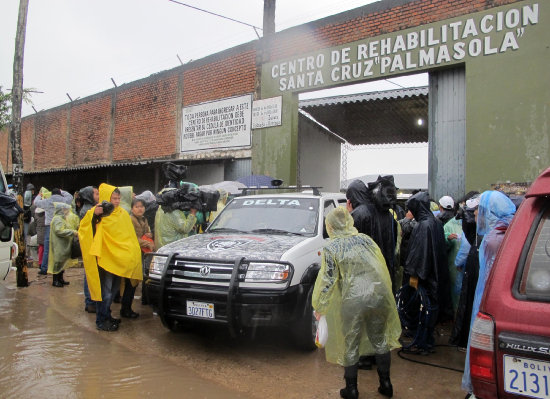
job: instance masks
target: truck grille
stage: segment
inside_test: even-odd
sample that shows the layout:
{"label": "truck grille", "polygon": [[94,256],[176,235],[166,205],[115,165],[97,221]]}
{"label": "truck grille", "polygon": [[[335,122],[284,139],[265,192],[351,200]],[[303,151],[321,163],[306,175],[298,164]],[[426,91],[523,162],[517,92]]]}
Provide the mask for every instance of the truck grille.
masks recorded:
{"label": "truck grille", "polygon": [[182,260],[176,258],[173,265],[171,267],[173,271],[173,281],[178,281],[178,279],[190,280],[200,282],[204,282],[229,284],[234,266],[234,263],[222,263],[207,261],[196,261]]}

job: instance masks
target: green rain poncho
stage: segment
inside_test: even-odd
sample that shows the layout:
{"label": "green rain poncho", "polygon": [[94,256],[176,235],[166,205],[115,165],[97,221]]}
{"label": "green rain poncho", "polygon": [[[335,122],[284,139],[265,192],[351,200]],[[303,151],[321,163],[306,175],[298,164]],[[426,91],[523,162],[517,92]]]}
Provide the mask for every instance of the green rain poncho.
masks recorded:
{"label": "green rain poncho", "polygon": [[118,188],[120,192],[121,201],[120,202],[120,206],[130,214],[131,212],[131,206],[133,198],[133,186],[121,186],[123,187],[118,187]]}
{"label": "green rain poncho", "polygon": [[71,205],[55,202],[54,205],[55,211],[50,226],[50,236],[48,266],[48,273],[53,274],[57,274],[69,267],[77,266],[77,259],[71,259],[71,246],[77,230],[79,218],[71,212]]}
{"label": "green rain poncho", "polygon": [[326,221],[327,231],[331,239],[323,251],[322,265],[316,281],[313,293],[313,307],[319,313],[326,316],[328,328],[328,338],[325,348],[327,361],[347,367],[357,364],[360,355],[383,354],[401,346],[398,340],[401,334],[401,327],[392,292],[390,276],[380,249],[370,237],[359,233],[353,225],[353,220],[346,208],[338,207],[327,215]]}
{"label": "green rain poncho", "polygon": [[158,249],[167,244],[188,236],[194,227],[197,220],[197,217],[188,212],[184,212],[176,209],[166,213],[160,205],[155,216],[155,235],[154,233],[155,247]]}

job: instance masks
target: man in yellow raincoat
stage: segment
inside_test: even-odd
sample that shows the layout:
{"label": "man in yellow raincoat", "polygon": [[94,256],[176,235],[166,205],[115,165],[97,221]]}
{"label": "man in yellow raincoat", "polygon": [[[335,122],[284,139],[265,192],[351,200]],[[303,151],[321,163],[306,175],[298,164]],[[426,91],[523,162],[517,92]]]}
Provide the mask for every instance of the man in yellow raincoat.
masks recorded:
{"label": "man in yellow raincoat", "polygon": [[[129,214],[120,207],[120,191],[115,187],[104,183],[99,186],[99,204],[88,211],[80,223],[79,236],[85,270],[89,288],[92,300],[97,301],[96,312],[96,326],[98,330],[109,331],[117,331],[120,320],[112,317],[110,308],[113,294],[117,290],[121,277],[130,278],[136,285],[142,278],[141,251]],[[102,205],[103,201],[111,202],[115,207],[109,215]]]}
{"label": "man in yellow raincoat", "polygon": [[366,235],[358,233],[353,220],[346,208],[338,207],[328,214],[326,220],[327,231],[331,239],[323,250],[322,263],[314,288],[312,302],[316,316],[325,315],[328,327],[328,337],[325,347],[327,361],[345,366],[344,376],[347,386],[340,391],[341,398],[358,398],[357,381],[359,355],[375,355],[380,384],[378,391],[389,398],[393,395],[393,389],[390,379],[391,350],[401,346],[398,340],[401,334],[401,326],[392,292],[392,283],[383,255],[374,241]]}

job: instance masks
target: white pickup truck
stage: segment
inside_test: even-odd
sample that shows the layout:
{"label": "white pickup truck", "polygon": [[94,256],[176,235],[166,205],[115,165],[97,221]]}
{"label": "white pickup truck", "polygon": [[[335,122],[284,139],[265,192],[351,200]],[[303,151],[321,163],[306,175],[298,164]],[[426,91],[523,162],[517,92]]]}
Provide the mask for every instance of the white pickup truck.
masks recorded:
{"label": "white pickup truck", "polygon": [[144,284],[149,301],[166,327],[174,330],[187,323],[215,323],[228,326],[231,333],[235,334],[245,328],[264,326],[288,327],[298,347],[310,350],[315,349],[316,324],[311,305],[312,291],[321,262],[321,253],[327,236],[324,227],[325,215],[336,207],[346,203],[345,195],[337,193],[320,193],[315,189],[308,192],[296,193],[251,195],[235,197],[202,234],[191,236],[164,246],[155,253],[149,266],[144,272]]}
{"label": "white pickup truck", "polygon": [[[9,272],[12,264],[13,257],[17,256],[16,244],[13,241],[13,228],[4,226],[0,220],[0,280],[5,279]],[[0,166],[0,192],[4,194],[8,193],[7,183],[1,164]]]}

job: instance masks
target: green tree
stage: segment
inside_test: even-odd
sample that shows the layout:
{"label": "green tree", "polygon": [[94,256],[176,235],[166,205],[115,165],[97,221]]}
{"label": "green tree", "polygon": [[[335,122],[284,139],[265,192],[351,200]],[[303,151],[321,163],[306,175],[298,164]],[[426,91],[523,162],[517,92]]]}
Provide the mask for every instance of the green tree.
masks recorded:
{"label": "green tree", "polygon": [[11,95],[8,93],[4,93],[0,85],[0,130],[9,125],[10,121],[11,113]]}

